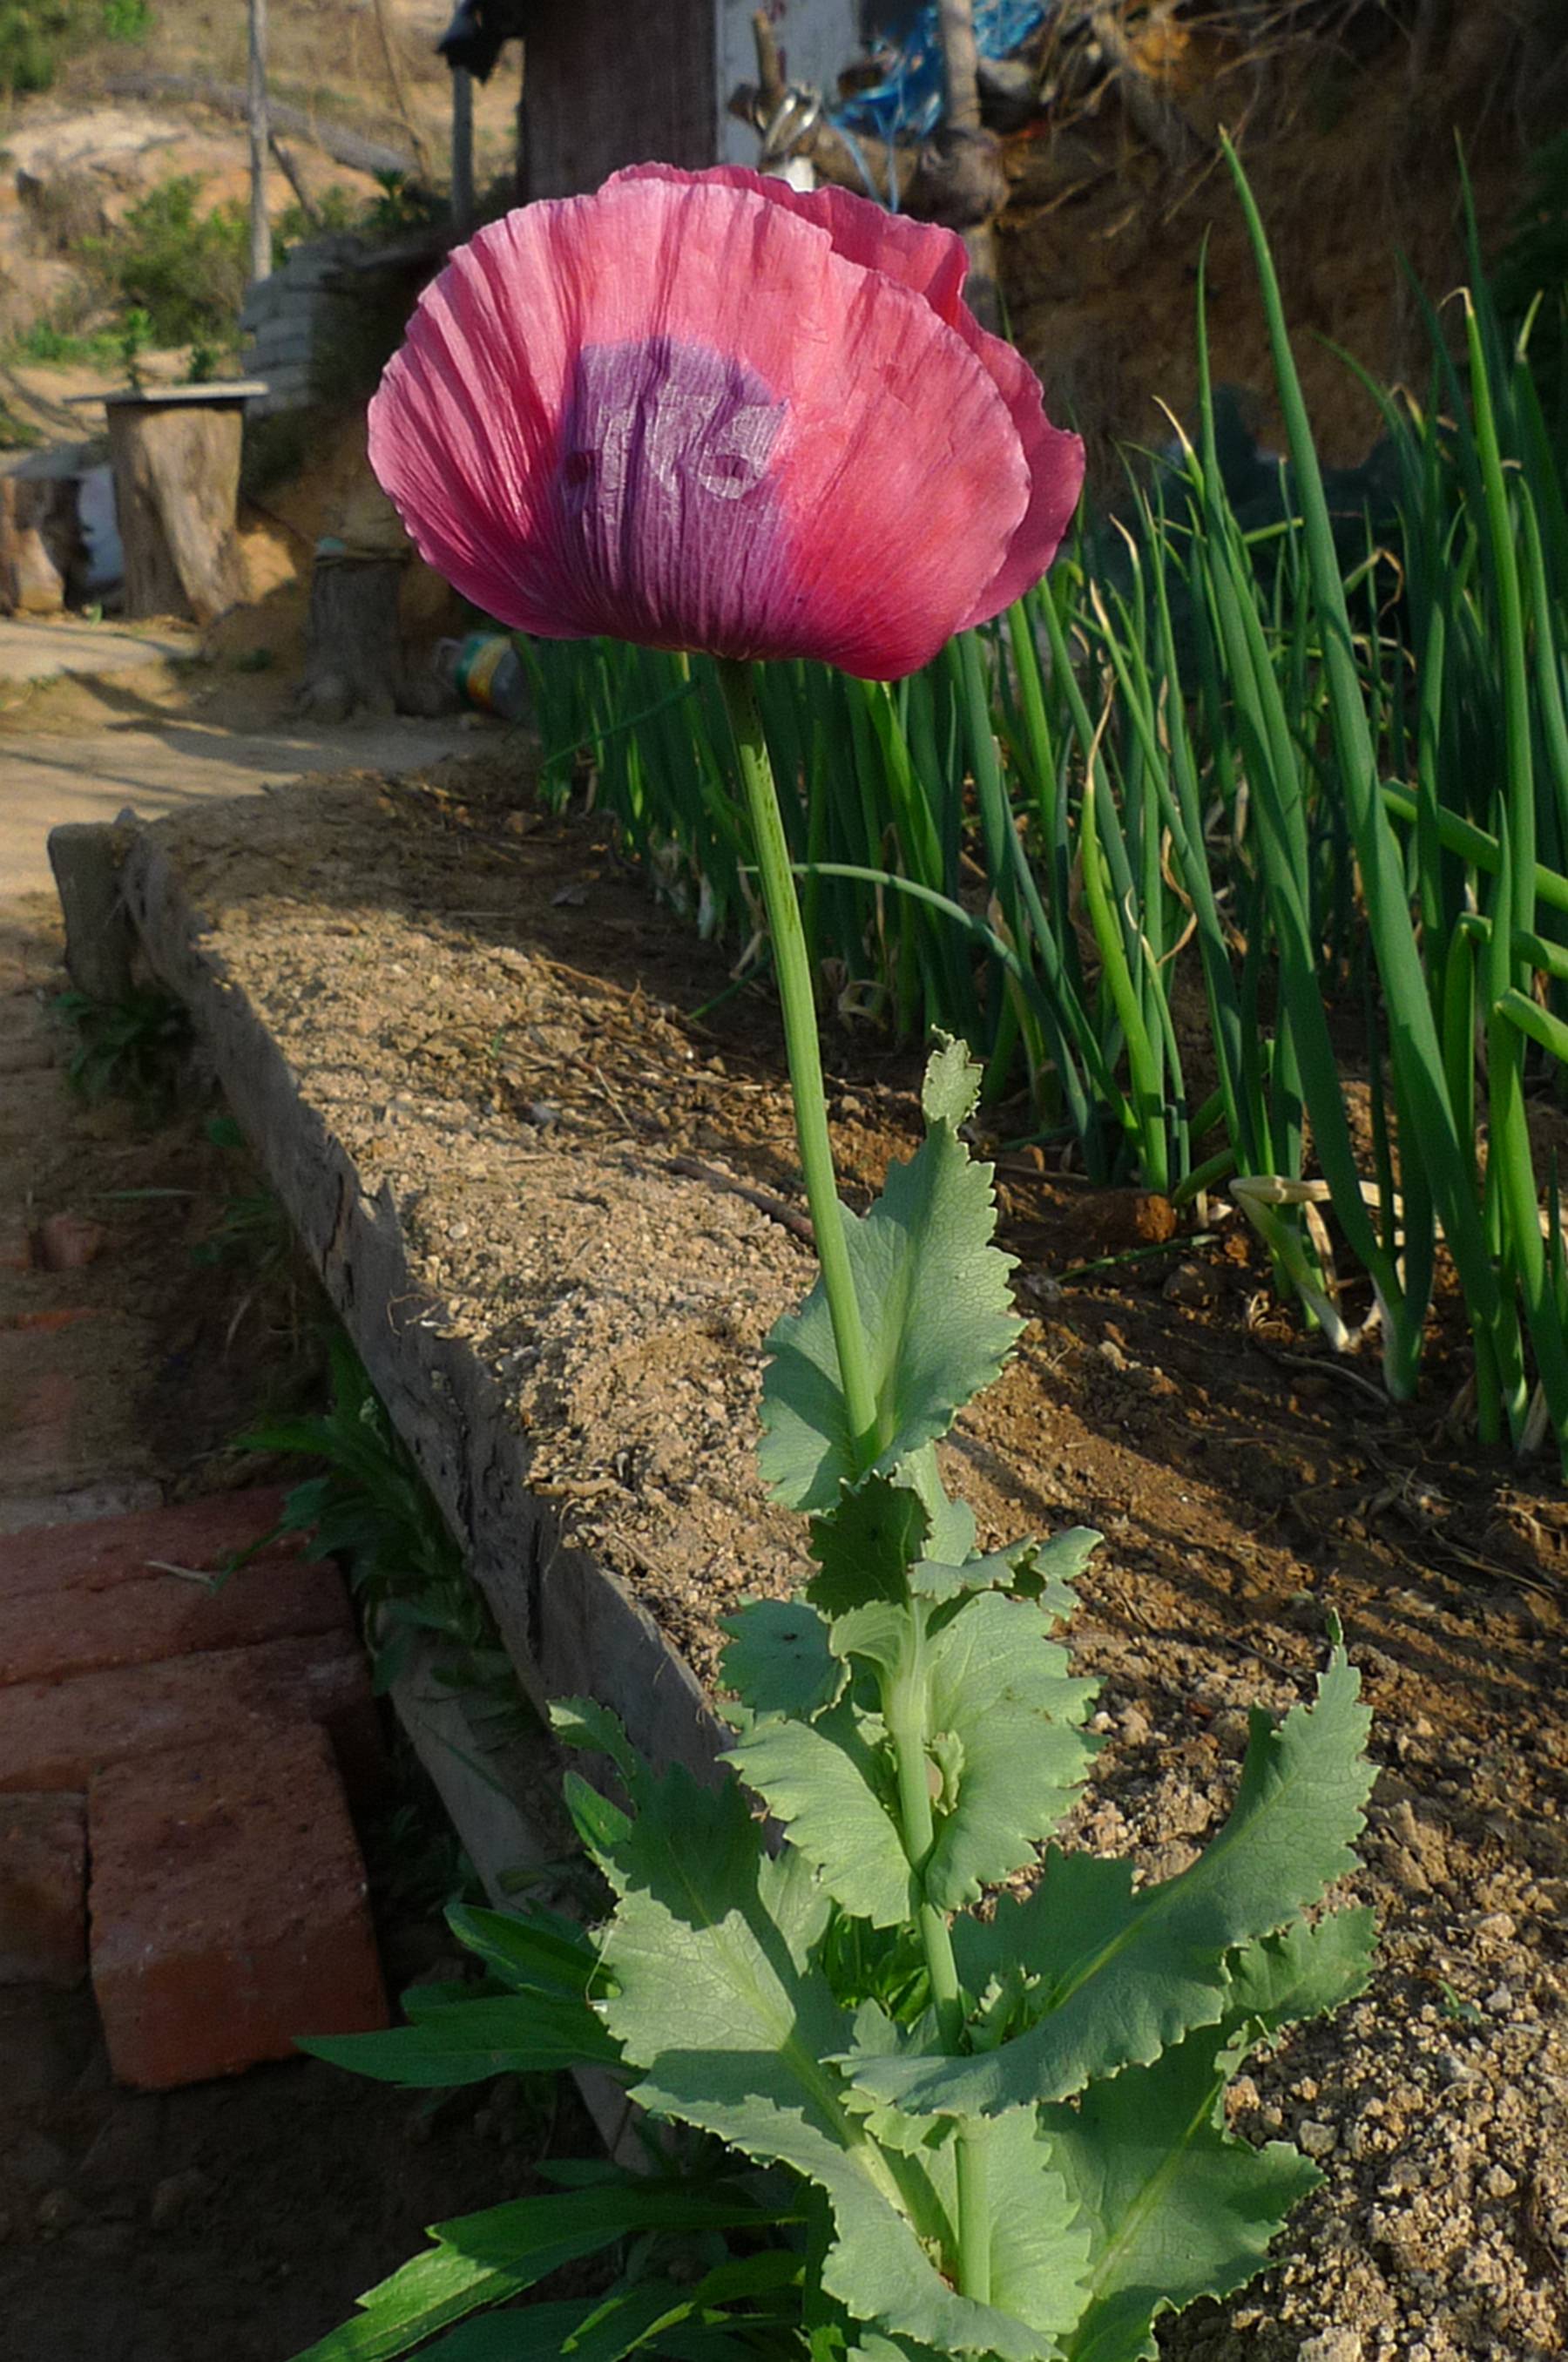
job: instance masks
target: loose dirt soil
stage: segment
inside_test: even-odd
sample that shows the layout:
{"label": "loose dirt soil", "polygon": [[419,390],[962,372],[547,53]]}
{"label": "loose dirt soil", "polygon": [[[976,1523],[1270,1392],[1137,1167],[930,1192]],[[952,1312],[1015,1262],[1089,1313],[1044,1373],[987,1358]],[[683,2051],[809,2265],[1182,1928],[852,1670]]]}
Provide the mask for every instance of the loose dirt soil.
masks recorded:
{"label": "loose dirt soil", "polygon": [[[1143,1259],[1085,1270],[1148,1236],[1151,1208],[1005,1158],[999,1198],[1028,1330],[1005,1379],[959,1424],[947,1465],[991,1541],[1087,1521],[1107,1539],[1083,1585],[1077,1661],[1100,1679],[1104,1751],[1068,1834],[1166,1876],[1186,1863],[1232,1794],[1249,1702],[1280,1707],[1309,1687],[1331,1612],[1343,1620],[1373,1706],[1379,1775],[1353,1892],[1380,1911],[1382,1959],[1365,2001],[1291,2041],[1237,2089],[1239,2130],[1298,2137],[1327,2176],[1258,2289],[1167,2330],[1167,2354],[1203,2362],[1546,2362],[1568,2343],[1568,2030],[1562,1907],[1568,1890],[1568,1739],[1562,1715],[1568,1503],[1549,1474],[1478,1452],[1451,1415],[1462,1374],[1437,1349],[1420,1405],[1390,1407],[1370,1361],[1335,1361],[1275,1309],[1245,1229],[1221,1209]],[[705,1678],[715,1671],[718,1617],[744,1593],[784,1591],[802,1573],[801,1535],[761,1497],[751,1457],[763,1337],[812,1276],[772,1007],[661,916],[597,822],[549,819],[522,796],[523,745],[504,759],[394,783],[311,783],[238,811],[213,806],[161,828],[218,952],[359,1167],[367,1193],[390,1189],[436,1319],[491,1369],[534,1450],[534,1482],[576,1506],[580,1537],[624,1579]],[[915,1065],[842,1028],[829,1032],[833,1110],[847,1196],[863,1205],[915,1132]]]}

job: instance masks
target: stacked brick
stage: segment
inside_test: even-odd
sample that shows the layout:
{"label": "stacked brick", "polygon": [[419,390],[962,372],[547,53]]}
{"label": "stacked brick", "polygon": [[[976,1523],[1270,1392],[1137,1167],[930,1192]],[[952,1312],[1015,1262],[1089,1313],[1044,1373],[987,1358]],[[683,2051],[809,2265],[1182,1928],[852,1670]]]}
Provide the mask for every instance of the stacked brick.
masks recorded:
{"label": "stacked brick", "polygon": [[385,2025],[387,2014],[348,1794],[369,1790],[377,1764],[376,1724],[363,1661],[338,1577],[279,1545],[220,1583],[209,1579],[277,1518],[279,1495],[254,1492],[94,1521],[39,1527],[0,1540],[0,1981],[71,1984],[91,1970],[115,2075],[138,2088],[168,2088],[291,2055],[295,2035],[359,2031]]}
{"label": "stacked brick", "polygon": [[343,298],[335,291],[347,259],[363,249],[352,237],[329,237],[293,248],[278,269],[249,290],[241,315],[243,373],[265,381],[268,393],[249,404],[252,416],[305,407],[320,395],[322,367],[328,355],[335,326],[341,323]]}

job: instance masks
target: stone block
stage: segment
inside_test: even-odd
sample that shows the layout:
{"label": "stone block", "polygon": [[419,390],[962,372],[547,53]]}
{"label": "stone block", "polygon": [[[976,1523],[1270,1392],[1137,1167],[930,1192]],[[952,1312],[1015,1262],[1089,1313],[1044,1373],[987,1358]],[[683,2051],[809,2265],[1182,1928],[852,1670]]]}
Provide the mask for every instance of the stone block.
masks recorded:
{"label": "stone block", "polygon": [[[205,1496],[172,1507],[98,1517],[0,1540],[0,1600],[32,1591],[80,1587],[103,1591],[121,1583],[146,1579],[153,1560],[215,1573],[233,1553],[245,1548],[277,1523],[286,1498],[285,1488],[269,1485]],[[292,1557],[293,1546],[279,1543],[265,1562],[277,1565]]]}
{"label": "stone block", "polygon": [[189,1578],[202,1569],[170,1572],[186,1563],[166,1548],[156,1571],[129,1573],[97,1588],[83,1583],[0,1596],[0,1684],[58,1680],[103,1670],[171,1660],[195,1652],[229,1650],[291,1636],[353,1632],[352,1619],[342,1581],[335,1567],[301,1560],[296,1553],[268,1552],[214,1588]]}
{"label": "stone block", "polygon": [[90,1787],[92,1974],[115,2077],[139,2089],[169,2089],[293,2056],[297,2035],[357,2033],[386,2025],[387,2012],[361,1861],[329,1747],[321,1733],[305,1727],[251,1738],[180,1748],[110,1768]]}

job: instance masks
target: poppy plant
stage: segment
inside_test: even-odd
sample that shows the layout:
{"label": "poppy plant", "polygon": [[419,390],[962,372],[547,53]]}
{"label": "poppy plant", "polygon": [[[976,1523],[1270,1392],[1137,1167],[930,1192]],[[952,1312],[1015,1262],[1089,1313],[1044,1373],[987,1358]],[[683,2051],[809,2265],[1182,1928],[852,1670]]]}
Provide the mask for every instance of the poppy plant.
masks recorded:
{"label": "poppy plant", "polygon": [[[921,1092],[926,1137],[864,1215],[837,1200],[804,941],[750,658],[806,653],[896,668],[933,629],[988,616],[1046,562],[1081,463],[1039,415],[1038,394],[962,313],[957,242],[825,193],[801,200],[737,175],[650,172],[487,232],[437,287],[379,400],[372,448],[428,554],[502,616],[559,634],[613,631],[711,652],[728,704],[772,939],[821,1280],[768,1334],[760,1472],[777,1501],[808,1516],[814,1572],[794,1600],[755,1599],[730,1617],[718,1678],[733,1735],[717,1782],[647,1762],[601,1701],[561,1701],[557,1734],[614,1764],[624,1805],[574,1777],[567,1802],[612,1899],[602,1926],[580,1938],[557,1914],[454,1912],[453,1931],[485,1960],[485,1991],[449,1984],[403,2028],[303,2046],[392,2081],[430,2086],[569,2064],[622,2080],[652,2123],[689,2126],[731,2152],[686,2180],[673,2150],[645,2172],[559,2172],[561,2188],[435,2227],[436,2247],[362,2296],[360,2315],[295,2362],[400,2356],[487,2304],[505,2310],[438,2343],[442,2355],[625,2355],[687,2362],[694,2350],[1018,2362],[1145,2362],[1159,2312],[1243,2285],[1291,2202],[1321,2177],[1286,2142],[1256,2150],[1225,2132],[1225,2086],[1253,2044],[1364,1989],[1374,1928],[1364,1909],[1304,1915],[1351,1867],[1371,1777],[1364,1712],[1337,1631],[1316,1706],[1254,1720],[1236,1801],[1220,1838],[1176,1877],[1134,1888],[1132,1864],[1051,1842],[1090,1765],[1093,1683],[1075,1678],[1055,1633],[1099,1537],[1084,1529],[983,1551],[974,1512],[946,1493],[935,1447],[1018,1341],[991,1176],[963,1139],[981,1082],[959,1042],[940,1036]],[[511,2305],[557,2263],[623,2248],[613,2285],[517,2313]],[[855,533],[900,563],[878,577]],[[916,504],[902,520],[886,507],[889,482]],[[594,245],[605,222],[642,243]]]}
{"label": "poppy plant", "polygon": [[929,662],[955,632],[994,616],[1045,571],[1075,507],[1084,474],[1082,443],[1045,419],[1039,383],[1014,348],[980,329],[961,298],[966,256],[960,238],[831,187],[806,193],[735,167],[693,174],[650,164],[616,175],[595,195],[529,205],[480,230],[427,290],[370,411],[370,462],[424,556],[475,603],[504,624],[546,637],[606,636],[735,658],[813,657],[865,678],[897,679]]}
{"label": "poppy plant", "polygon": [[480,230],[427,290],[370,407],[370,460],[424,557],[471,601],[510,626],[548,638],[603,635],[714,657],[733,722],[778,977],[802,1167],[831,1319],[846,1427],[866,1466],[879,1451],[877,1387],[834,1178],[811,975],[790,860],[749,665],[756,659],[812,657],[867,679],[899,679],[931,660],[952,635],[1009,606],[1051,563],[1082,486],[1082,442],[1046,420],[1039,383],[1014,349],[982,330],[961,300],[966,257],[960,238],[829,187],[806,193],[736,167],[693,173],[649,163],[615,175],[595,195],[523,207]]}

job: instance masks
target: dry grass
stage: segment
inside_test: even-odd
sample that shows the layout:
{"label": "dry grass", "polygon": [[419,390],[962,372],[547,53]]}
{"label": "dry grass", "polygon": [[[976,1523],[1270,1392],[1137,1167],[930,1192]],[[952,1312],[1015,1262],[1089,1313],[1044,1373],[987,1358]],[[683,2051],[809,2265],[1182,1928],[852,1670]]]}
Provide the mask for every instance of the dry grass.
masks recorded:
{"label": "dry grass", "polygon": [[[434,45],[449,12],[425,0],[271,0],[269,11],[269,83],[274,98],[426,160],[434,178],[444,178],[450,109],[449,75]],[[113,80],[140,73],[199,75],[242,84],[247,73],[247,11],[234,0],[153,0],[152,24],[145,39],[134,45],[105,39],[94,41],[72,57],[50,96],[50,103],[89,104],[107,98]],[[475,159],[482,180],[506,171],[513,153],[519,66],[515,50],[507,53],[488,86],[475,91]]]}

